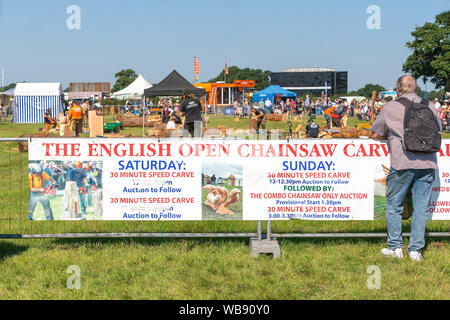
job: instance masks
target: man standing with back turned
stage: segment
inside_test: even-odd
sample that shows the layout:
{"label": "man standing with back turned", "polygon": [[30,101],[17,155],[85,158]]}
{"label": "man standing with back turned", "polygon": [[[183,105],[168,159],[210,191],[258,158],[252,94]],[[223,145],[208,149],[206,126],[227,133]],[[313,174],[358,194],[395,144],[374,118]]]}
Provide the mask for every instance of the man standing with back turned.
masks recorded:
{"label": "man standing with back turned", "polygon": [[386,215],[388,239],[388,247],[380,251],[384,255],[403,259],[402,216],[405,200],[409,190],[412,189],[413,214],[412,218],[410,242],[408,249],[409,257],[414,261],[422,261],[422,251],[425,245],[425,233],[428,216],[428,212],[433,183],[435,179],[435,172],[437,168],[437,156],[436,152],[427,153],[407,151],[403,143],[404,133],[405,108],[413,102],[422,104],[429,107],[438,122],[437,126],[441,127],[436,110],[433,104],[427,100],[423,100],[415,94],[416,82],[412,76],[404,75],[398,79],[396,86],[399,99],[386,103],[371,128],[373,139],[389,139],[391,168],[387,178]]}
{"label": "man standing with back turned", "polygon": [[182,94],[184,95],[184,99],[181,104],[180,109],[181,115],[185,117],[183,136],[186,137],[190,134],[193,137],[202,137],[202,114],[201,116],[202,107],[200,102],[198,98],[192,93],[186,91]]}

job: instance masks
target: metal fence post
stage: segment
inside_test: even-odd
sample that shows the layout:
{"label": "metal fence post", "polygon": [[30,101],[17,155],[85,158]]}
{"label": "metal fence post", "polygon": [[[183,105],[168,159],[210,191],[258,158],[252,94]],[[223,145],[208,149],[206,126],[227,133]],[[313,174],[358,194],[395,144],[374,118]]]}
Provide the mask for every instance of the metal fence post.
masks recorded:
{"label": "metal fence post", "polygon": [[270,240],[271,234],[271,230],[270,221],[268,221],[267,228],[267,238],[265,239],[262,238],[262,221],[257,221],[257,235],[258,235],[257,239],[250,239],[250,247],[252,256],[256,258],[261,254],[272,254],[274,259],[280,257],[281,251],[277,240]]}
{"label": "metal fence post", "polygon": [[257,223],[257,240],[260,241],[262,240],[262,221],[258,220]]}

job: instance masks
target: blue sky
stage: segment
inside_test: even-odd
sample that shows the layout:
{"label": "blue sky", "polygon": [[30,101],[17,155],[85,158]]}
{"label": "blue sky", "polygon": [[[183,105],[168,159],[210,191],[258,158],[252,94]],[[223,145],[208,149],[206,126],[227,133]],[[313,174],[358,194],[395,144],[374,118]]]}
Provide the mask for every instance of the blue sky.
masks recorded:
{"label": "blue sky", "polygon": [[202,173],[212,176],[214,173],[218,179],[218,177],[227,178],[232,174],[237,178],[242,178],[243,172],[242,163],[225,163],[221,161],[208,161],[202,163]]}
{"label": "blue sky", "polygon": [[[318,0],[314,1],[294,0],[208,0],[127,0],[0,0],[0,66],[6,69],[6,83],[24,80],[30,82],[46,82],[61,81],[65,87],[72,81],[114,81],[114,73],[124,68],[131,68],[151,82],[156,84],[174,68],[190,80],[194,77],[193,57],[198,55],[201,69],[200,80],[205,81],[217,75],[223,68],[225,56],[229,66],[233,65],[277,71],[292,67],[331,67],[349,72],[349,90],[357,89],[368,83],[378,83],[388,88],[392,88],[410,51],[405,46],[415,26],[433,21],[437,14],[450,8],[450,0]],[[68,30],[65,23],[69,16],[65,11],[69,5],[78,5],[81,10],[81,30]],[[366,26],[367,15],[366,8],[371,5],[378,5],[381,10],[381,30],[369,30]]]}

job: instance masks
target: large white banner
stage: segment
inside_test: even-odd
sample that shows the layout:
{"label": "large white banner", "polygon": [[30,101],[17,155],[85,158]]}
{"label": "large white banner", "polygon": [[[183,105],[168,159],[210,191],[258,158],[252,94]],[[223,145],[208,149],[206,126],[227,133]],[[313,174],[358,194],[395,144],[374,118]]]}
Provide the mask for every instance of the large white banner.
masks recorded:
{"label": "large white banner", "polygon": [[[364,139],[271,141],[219,140],[93,139],[31,139],[29,150],[29,169],[28,176],[30,187],[29,218],[36,220],[112,220],[172,221],[181,220],[274,220],[295,219],[339,221],[384,219],[385,211],[386,178],[389,168],[388,148],[386,144]],[[429,210],[430,218],[437,220],[448,220],[450,216],[450,164],[446,161],[450,153],[450,145],[445,141],[439,159],[439,169]]]}

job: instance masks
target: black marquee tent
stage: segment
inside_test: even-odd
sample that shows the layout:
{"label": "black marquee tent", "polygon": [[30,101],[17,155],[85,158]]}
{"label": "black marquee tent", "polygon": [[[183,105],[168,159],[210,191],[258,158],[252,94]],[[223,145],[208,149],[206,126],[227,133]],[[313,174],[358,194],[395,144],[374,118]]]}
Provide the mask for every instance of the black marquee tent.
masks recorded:
{"label": "black marquee tent", "polygon": [[182,76],[174,69],[169,75],[158,84],[150,88],[144,90],[144,96],[181,96],[187,93],[192,93],[199,97],[200,97],[206,94],[205,90],[202,88],[198,88],[194,86]]}

